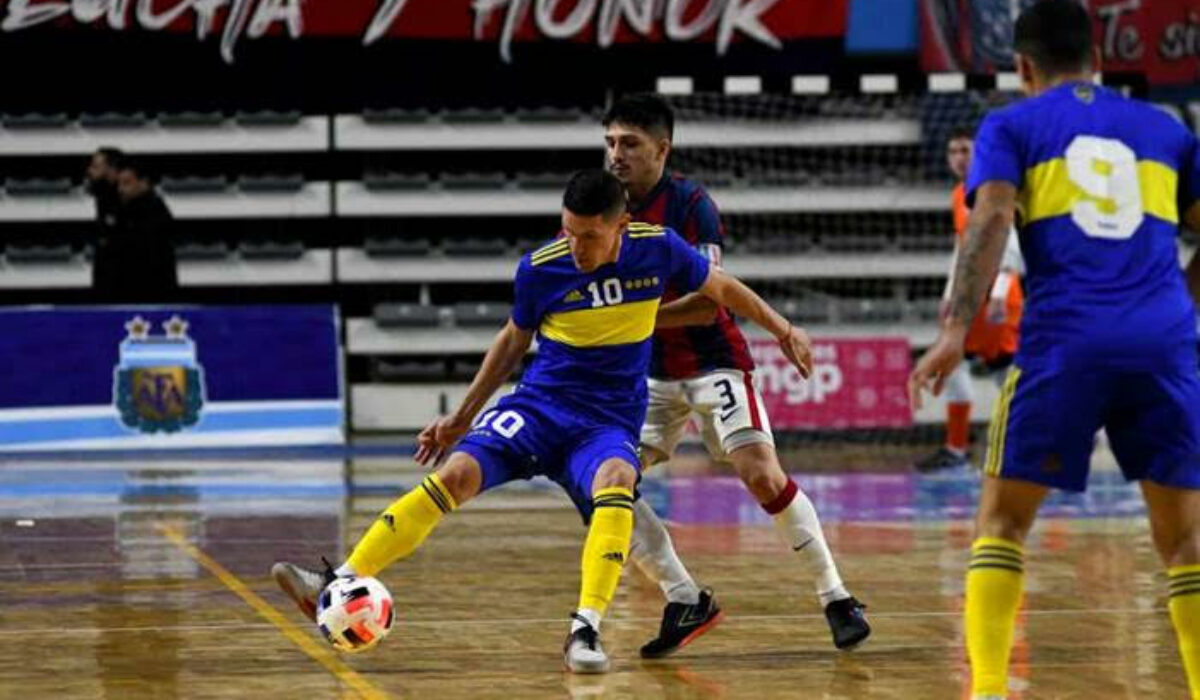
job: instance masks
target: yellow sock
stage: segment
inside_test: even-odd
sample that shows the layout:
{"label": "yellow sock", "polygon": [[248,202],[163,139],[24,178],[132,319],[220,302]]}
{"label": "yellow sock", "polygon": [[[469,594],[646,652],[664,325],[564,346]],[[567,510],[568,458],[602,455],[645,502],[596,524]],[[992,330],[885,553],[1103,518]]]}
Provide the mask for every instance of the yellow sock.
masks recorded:
{"label": "yellow sock", "polygon": [[444,515],[457,507],[455,501],[436,474],[430,474],[416,487],[390,505],[372,525],[356,545],[346,563],[360,576],[374,576],[393,562],[409,555],[420,545]]}
{"label": "yellow sock", "polygon": [[1176,632],[1180,653],[1193,700],[1200,700],[1200,564],[1185,565],[1168,569],[1170,593],[1169,604],[1170,616]]}
{"label": "yellow sock", "polygon": [[1000,538],[982,537],[973,542],[966,582],[965,630],[972,675],[973,694],[1006,697],[1008,668],[1014,633],[1015,621],[1023,587],[1023,550],[1020,544]]}
{"label": "yellow sock", "polygon": [[633,498],[630,490],[620,487],[600,489],[593,495],[593,513],[582,556],[582,578],[578,609],[591,609],[602,615],[609,605],[618,585],[624,563],[627,559],[633,526]]}

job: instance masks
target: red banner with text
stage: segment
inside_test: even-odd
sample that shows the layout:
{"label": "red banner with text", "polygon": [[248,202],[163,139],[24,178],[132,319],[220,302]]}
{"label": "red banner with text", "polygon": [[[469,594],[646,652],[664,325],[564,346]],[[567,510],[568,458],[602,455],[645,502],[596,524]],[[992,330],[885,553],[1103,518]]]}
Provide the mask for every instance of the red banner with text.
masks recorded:
{"label": "red banner with text", "polygon": [[848,0],[343,0],[320,2],[289,0],[4,0],[0,32],[9,34],[39,26],[94,26],[117,30],[189,32],[199,40],[217,39],[223,60],[233,63],[238,42],[275,34],[297,40],[307,37],[351,37],[368,46],[389,38],[484,42],[495,44],[501,57],[510,62],[513,42],[562,41],[593,43],[603,49],[616,44],[647,43],[712,43],[720,56],[734,43],[747,42],[777,49],[791,40],[845,35]]}
{"label": "red banner with text", "polygon": [[[1182,84],[1200,81],[1200,0],[1092,0],[1088,4],[1094,19],[1094,35],[1100,48],[1105,71],[1142,73],[1153,84]],[[923,68],[928,71],[957,71],[975,73],[1012,69],[1012,45],[1013,23],[1020,10],[1035,0],[921,0],[921,55]]]}

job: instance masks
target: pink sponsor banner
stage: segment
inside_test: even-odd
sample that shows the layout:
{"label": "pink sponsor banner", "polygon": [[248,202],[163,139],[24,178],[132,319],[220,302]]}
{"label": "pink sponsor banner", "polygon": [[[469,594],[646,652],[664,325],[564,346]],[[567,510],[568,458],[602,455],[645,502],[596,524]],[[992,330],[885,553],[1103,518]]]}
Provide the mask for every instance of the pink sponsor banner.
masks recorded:
{"label": "pink sponsor banner", "polygon": [[815,366],[812,378],[804,380],[784,356],[776,343],[769,339],[749,339],[750,349],[757,366],[754,375],[773,428],[777,430],[904,427],[912,425],[912,414],[906,392],[906,380],[911,368],[911,350],[907,338],[882,337],[865,339],[835,339],[813,340]]}

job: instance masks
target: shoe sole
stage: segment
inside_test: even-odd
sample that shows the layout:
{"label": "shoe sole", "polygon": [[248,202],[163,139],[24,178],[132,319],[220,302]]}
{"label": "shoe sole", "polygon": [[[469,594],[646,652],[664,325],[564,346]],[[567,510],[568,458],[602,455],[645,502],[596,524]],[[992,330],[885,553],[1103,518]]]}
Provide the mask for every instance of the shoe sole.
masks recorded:
{"label": "shoe sole", "polygon": [[721,610],[709,620],[683,638],[679,644],[660,653],[654,654],[641,653],[643,659],[657,659],[664,658],[671,655],[685,647],[693,641],[712,629],[724,619],[725,615],[725,611]]}
{"label": "shoe sole", "polygon": [[582,668],[572,668],[564,659],[564,670],[570,673],[578,675],[597,675],[607,673],[610,671],[611,663],[607,662],[602,666],[590,668],[580,667]]}
{"label": "shoe sole", "polygon": [[272,567],[272,575],[277,584],[296,604],[304,615],[312,622],[316,623],[316,607],[307,600],[299,591],[298,587],[294,584],[292,575],[286,567],[278,565]]}
{"label": "shoe sole", "polygon": [[867,633],[861,638],[843,646],[838,646],[835,644],[839,651],[850,652],[862,648],[871,637],[872,631],[868,629]]}

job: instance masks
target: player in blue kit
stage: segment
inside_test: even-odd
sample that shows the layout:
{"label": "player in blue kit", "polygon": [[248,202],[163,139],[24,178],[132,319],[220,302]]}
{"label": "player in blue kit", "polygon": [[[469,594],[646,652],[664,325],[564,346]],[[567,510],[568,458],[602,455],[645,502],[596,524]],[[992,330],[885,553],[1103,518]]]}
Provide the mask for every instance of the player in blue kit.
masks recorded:
{"label": "player in blue kit", "polygon": [[1175,243],[1181,220],[1200,231],[1200,147],[1195,136],[1164,112],[1093,84],[1095,55],[1088,12],[1072,0],[1042,0],[1023,12],[1015,26],[1017,65],[1028,99],[988,115],[979,131],[967,187],[971,213],[951,299],[951,312],[938,339],[914,369],[909,388],[916,406],[923,388],[937,392],[962,358],[964,336],[997,269],[1014,214],[1027,267],[1028,302],[1021,329],[1022,342],[993,417],[988,457],[966,583],[965,628],[975,698],[1005,698],[1014,624],[1023,586],[1023,543],[1049,487],[1081,492],[1085,488],[1094,433],[1103,426],[1126,479],[1139,480],[1148,507],[1153,540],[1169,574],[1169,607],[1192,697],[1200,699],[1200,393],[1194,296],[1200,288],[1200,263],[1194,258],[1184,279]]}
{"label": "player in blue kit", "polygon": [[[418,462],[436,464],[447,449],[451,455],[416,488],[385,509],[337,571],[316,572],[282,562],[272,569],[277,582],[311,618],[318,595],[335,576],[372,576],[417,548],[442,517],[482,491],[510,481],[546,475],[562,486],[590,522],[583,553],[580,598],[564,648],[564,663],[572,672],[605,673],[610,665],[599,639],[600,621],[614,593],[629,552],[635,489],[639,476],[638,437],[647,408],[647,373],[657,310],[667,286],[700,293],[756,322],[778,339],[785,355],[807,377],[812,365],[808,338],[740,282],[716,268],[671,230],[659,226],[630,224],[624,189],[618,178],[602,170],[577,172],[564,194],[561,236],[523,257],[516,273],[513,315],[494,341],[459,408],[427,427],[419,436]],[[536,333],[540,350],[514,392],[480,415],[488,400],[524,358]]]}

